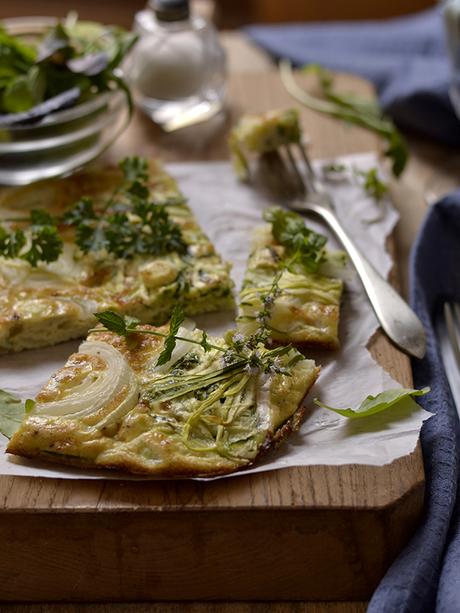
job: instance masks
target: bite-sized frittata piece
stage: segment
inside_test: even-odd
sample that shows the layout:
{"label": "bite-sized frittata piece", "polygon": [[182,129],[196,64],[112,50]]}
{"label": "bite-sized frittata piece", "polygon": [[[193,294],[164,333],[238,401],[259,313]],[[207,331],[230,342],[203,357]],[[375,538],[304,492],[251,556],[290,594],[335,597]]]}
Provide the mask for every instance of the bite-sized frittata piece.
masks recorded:
{"label": "bite-sized frittata piece", "polygon": [[[62,223],[59,227],[59,232],[64,241],[63,250],[57,261],[47,262],[40,261],[34,266],[22,258],[0,257],[0,352],[8,352],[51,345],[83,336],[95,323],[93,312],[109,309],[135,316],[142,321],[159,325],[167,320],[174,305],[181,301],[188,315],[233,308],[232,287],[228,264],[224,263],[197,222],[179,191],[176,183],[155,160],[148,165],[147,185],[151,202],[163,203],[170,220],[179,227],[184,245],[182,252],[172,251],[154,256],[147,252],[128,257],[119,257],[104,250],[84,253],[75,244],[75,229]],[[113,168],[84,172],[65,179],[44,181],[27,187],[5,190],[0,195],[0,221],[27,215],[31,210],[42,209],[60,219],[85,195],[93,200],[96,217],[103,214],[111,195],[122,180],[121,169]]]}
{"label": "bite-sized frittata piece", "polygon": [[[108,468],[155,476],[181,477],[212,476],[228,473],[249,466],[264,452],[276,445],[292,431],[298,428],[305,409],[303,400],[320,371],[312,360],[307,360],[293,348],[275,359],[277,371],[268,374],[237,359],[230,359],[216,347],[228,347],[222,338],[208,338],[206,350],[201,346],[202,332],[180,328],[177,335],[198,342],[178,341],[169,360],[161,366],[157,365],[159,354],[164,348],[164,339],[141,333],[132,334],[127,338],[103,329],[92,332],[62,369],[55,374],[37,395],[35,404],[9,442],[7,452],[32,458],[37,457],[53,462],[91,468]],[[270,350],[261,346],[256,349],[258,361]],[[153,331],[166,333],[168,329],[143,326]]]}
{"label": "bite-sized frittata piece", "polygon": [[274,110],[261,114],[247,114],[242,117],[231,133],[229,139],[229,145],[235,169],[240,178],[246,179],[249,173],[248,154],[261,154],[277,150],[281,146],[298,143],[301,139],[301,130],[298,111],[292,108],[284,110]]}
{"label": "bite-sized frittata piece", "polygon": [[[344,265],[344,254],[337,251],[337,257],[325,250],[319,235],[307,229],[303,230],[304,222],[300,216],[274,208],[272,215],[272,223],[259,228],[254,232],[252,250],[249,257],[240,295],[240,305],[237,321],[239,330],[244,334],[252,334],[260,325],[261,313],[268,312],[269,318],[267,324],[273,341],[278,344],[292,344],[299,347],[334,349],[339,346],[339,323],[340,305],[343,286],[342,280],[333,276],[338,264]],[[305,259],[310,257],[311,270],[304,265]],[[276,290],[272,287],[276,278]],[[308,245],[310,231],[312,239]],[[318,244],[315,250],[315,240]]]}

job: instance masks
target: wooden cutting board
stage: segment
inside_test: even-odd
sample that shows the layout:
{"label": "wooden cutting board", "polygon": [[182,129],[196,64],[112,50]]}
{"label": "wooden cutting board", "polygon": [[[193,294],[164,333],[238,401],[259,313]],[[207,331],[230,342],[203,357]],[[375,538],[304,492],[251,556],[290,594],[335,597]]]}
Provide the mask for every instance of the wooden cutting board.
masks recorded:
{"label": "wooden cutting board", "polygon": [[[411,536],[420,517],[423,502],[424,476],[420,447],[412,454],[382,468],[353,465],[340,467],[320,466],[288,469],[209,482],[149,482],[70,480],[0,477],[0,540],[4,554],[0,559],[0,600],[30,601],[77,600],[94,601],[113,600],[366,600],[393,559]],[[130,154],[159,156],[165,160],[226,159],[225,137],[229,127],[242,112],[267,110],[292,104],[275,73],[231,77],[229,85],[229,111],[225,117],[167,136],[139,115],[106,157],[111,162]],[[313,143],[313,157],[325,157],[377,149],[377,140],[366,132],[302,110],[302,122]],[[412,384],[409,360],[391,345],[384,336],[378,333],[371,343],[372,355],[404,386]],[[353,77],[341,76],[338,85],[371,96],[370,85]],[[388,245],[394,255],[394,241]]]}

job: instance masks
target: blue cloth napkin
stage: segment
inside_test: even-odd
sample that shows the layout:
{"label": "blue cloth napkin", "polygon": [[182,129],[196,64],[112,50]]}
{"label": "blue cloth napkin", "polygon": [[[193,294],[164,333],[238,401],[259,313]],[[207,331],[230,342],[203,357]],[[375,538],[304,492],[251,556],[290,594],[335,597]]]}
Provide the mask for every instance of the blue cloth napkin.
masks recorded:
{"label": "blue cloth napkin", "polygon": [[432,9],[414,15],[382,21],[311,23],[269,26],[257,25],[244,28],[250,38],[278,59],[283,57],[288,58],[297,66],[312,63],[319,63],[332,69],[358,74],[370,80],[375,84],[382,107],[403,128],[412,129],[444,144],[460,146],[460,122],[456,116],[448,95],[451,73],[444,37],[442,18],[439,9]]}
{"label": "blue cloth napkin", "polygon": [[418,530],[406,548],[393,564],[375,592],[369,606],[368,613],[453,613],[460,611],[460,501],[456,502],[460,472],[460,429],[458,417],[443,366],[433,326],[437,311],[446,300],[460,301],[460,191],[456,191],[430,208],[412,251],[410,264],[411,282],[411,303],[424,325],[427,335],[427,353],[425,359],[413,361],[414,384],[418,388],[429,384],[431,392],[417,401],[426,409],[437,414],[424,424],[421,436],[426,475],[426,485],[424,518]]}

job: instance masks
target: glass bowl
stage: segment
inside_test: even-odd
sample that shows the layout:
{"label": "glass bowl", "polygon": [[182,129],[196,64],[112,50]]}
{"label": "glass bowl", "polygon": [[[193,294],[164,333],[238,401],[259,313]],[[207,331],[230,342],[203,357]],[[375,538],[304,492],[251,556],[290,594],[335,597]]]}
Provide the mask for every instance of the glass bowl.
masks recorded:
{"label": "glass bowl", "polygon": [[[0,185],[24,185],[38,180],[67,174],[90,162],[103,153],[126,128],[130,120],[130,111],[126,93],[120,90],[101,93],[67,108],[50,113],[37,121],[0,127]],[[55,24],[57,19],[48,17],[26,17],[2,20],[2,25],[10,33],[28,38],[36,37]]]}

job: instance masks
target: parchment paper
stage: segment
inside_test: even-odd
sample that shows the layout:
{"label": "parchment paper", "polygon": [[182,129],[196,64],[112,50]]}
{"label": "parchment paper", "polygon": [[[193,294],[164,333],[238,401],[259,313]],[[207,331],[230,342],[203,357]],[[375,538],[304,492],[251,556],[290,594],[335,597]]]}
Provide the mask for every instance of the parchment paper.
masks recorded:
{"label": "parchment paper", "polygon": [[[355,407],[369,394],[400,386],[372,359],[365,346],[379,325],[354,270],[349,266],[345,272],[346,288],[341,316],[341,350],[331,353],[324,352],[312,355],[322,367],[321,375],[308,399],[307,416],[299,432],[291,437],[279,450],[268,455],[266,460],[247,472],[257,472],[293,466],[361,464],[382,466],[414,450],[422,423],[430,415],[409,398],[400,408],[358,420],[349,420],[314,405],[312,398],[317,397],[327,404],[338,407]],[[232,274],[238,291],[245,269],[252,230],[261,223],[261,214],[268,203],[252,189],[237,182],[228,161],[170,164],[168,169],[178,181],[199,221],[222,256],[233,264]],[[397,223],[398,215],[387,199],[378,205],[366,196],[358,183],[342,182],[329,185],[334,194],[337,213],[352,237],[380,272],[387,276],[392,261],[384,249],[385,240]],[[78,346],[80,342],[70,342],[42,350],[33,350],[0,358],[0,387],[25,398],[33,397],[50,376]],[[112,473],[71,469],[24,460],[3,454],[7,440],[0,436],[0,474],[46,477],[81,478],[127,478]],[[234,326],[232,313],[196,317],[196,324],[213,335]],[[337,159],[351,169],[365,170],[378,164],[375,154],[360,154]],[[326,228],[311,218],[306,223],[330,237],[329,248],[340,248]],[[377,217],[383,205],[383,220],[368,225],[363,221]]]}

